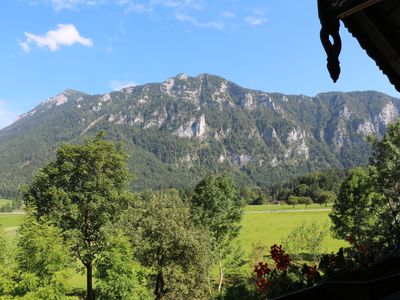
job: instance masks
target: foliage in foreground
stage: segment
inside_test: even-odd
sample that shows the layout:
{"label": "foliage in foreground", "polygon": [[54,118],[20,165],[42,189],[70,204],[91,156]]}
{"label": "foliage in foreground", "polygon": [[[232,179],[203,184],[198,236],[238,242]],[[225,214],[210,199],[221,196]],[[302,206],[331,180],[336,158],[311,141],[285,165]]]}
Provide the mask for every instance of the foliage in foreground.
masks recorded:
{"label": "foliage in foreground", "polygon": [[114,299],[135,300],[139,300],[152,299],[152,295],[147,288],[146,271],[134,262],[134,257],[132,248],[128,239],[123,233],[113,230],[108,234],[108,243],[100,258],[96,263],[96,271],[95,276],[97,280],[96,291],[97,299],[104,300]]}
{"label": "foliage in foreground", "polygon": [[1,249],[7,256],[3,258],[1,262],[2,266],[0,273],[0,298],[9,299],[19,298],[24,299],[66,299],[65,293],[69,288],[66,284],[68,279],[74,271],[73,259],[68,246],[63,243],[60,230],[45,220],[37,221],[29,210],[19,231],[20,235],[18,241],[16,255],[14,256],[6,249]]}
{"label": "foliage in foreground", "polygon": [[140,263],[151,270],[150,282],[156,299],[205,299],[207,294],[207,273],[210,265],[209,250],[209,240],[206,232],[192,223],[189,209],[182,201],[177,191],[172,190],[151,194],[138,201],[135,207],[130,208],[126,216],[125,227],[132,243],[135,255]]}
{"label": "foliage in foreground", "polygon": [[329,232],[329,228],[327,224],[318,224],[315,220],[310,222],[304,222],[295,228],[283,239],[283,243],[288,251],[293,254],[294,257],[307,261],[312,261],[317,262],[318,258],[324,251],[323,241],[327,236]]}
{"label": "foliage in foreground", "polygon": [[400,226],[399,222],[400,212],[400,190],[399,186],[400,174],[399,164],[400,160],[400,122],[388,126],[386,134],[381,141],[372,140],[373,150],[368,167],[364,169],[359,168],[352,171],[347,177],[341,187],[338,199],[334,204],[331,216],[334,225],[333,229],[338,237],[348,239],[352,243],[354,248],[365,253],[369,258],[370,262],[383,259],[388,256],[400,256]]}
{"label": "foliage in foreground", "polygon": [[291,256],[284,251],[281,244],[280,246],[275,244],[270,247],[270,255],[273,262],[273,266],[269,267],[268,263],[264,262],[259,262],[254,269],[256,280],[256,284],[260,293],[269,297],[275,297],[301,289],[308,286],[312,286],[321,279],[321,276],[317,269],[317,265],[309,266],[307,264],[299,265],[293,262]]}
{"label": "foliage in foreground", "polygon": [[116,219],[124,204],[124,190],[127,184],[129,176],[125,161],[124,154],[111,143],[103,140],[100,133],[96,138],[86,140],[84,145],[63,145],[57,151],[56,159],[45,166],[36,177],[24,196],[26,204],[34,209],[34,213],[37,218],[45,217],[52,221],[62,231],[64,239],[69,243],[76,258],[80,260],[86,269],[87,279],[87,300],[94,300],[92,281],[93,273],[93,265],[97,257],[101,254],[107,243],[104,228]]}
{"label": "foliage in foreground", "polygon": [[232,239],[238,235],[240,228],[240,223],[243,211],[242,204],[240,200],[236,186],[231,178],[224,174],[219,176],[208,175],[204,178],[196,185],[191,201],[192,214],[195,221],[208,230],[211,240],[211,251],[213,258],[217,265],[219,271],[218,288],[218,292],[221,291],[224,278],[224,260],[230,253],[232,249],[231,244]]}

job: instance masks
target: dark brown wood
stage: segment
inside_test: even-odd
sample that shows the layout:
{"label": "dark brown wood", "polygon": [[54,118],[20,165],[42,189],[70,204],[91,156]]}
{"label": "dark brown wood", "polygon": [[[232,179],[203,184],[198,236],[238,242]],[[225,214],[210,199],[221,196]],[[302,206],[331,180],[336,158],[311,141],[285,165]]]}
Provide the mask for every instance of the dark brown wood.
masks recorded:
{"label": "dark brown wood", "polygon": [[365,33],[369,40],[374,42],[378,50],[386,61],[391,65],[394,71],[400,78],[400,58],[398,53],[392,46],[392,45],[384,34],[378,28],[372,21],[368,15],[365,12],[361,11],[353,16],[355,22],[357,22],[364,29]]}
{"label": "dark brown wood", "polygon": [[[360,45],[366,52],[376,63],[383,73],[388,76],[390,82],[400,91],[400,0],[318,0],[319,17],[323,31],[327,24],[342,21],[349,31],[358,41]],[[332,54],[328,44],[328,52],[327,50],[327,39],[321,37],[321,41],[327,53],[328,59],[332,61],[330,64],[328,61],[328,69],[334,82],[336,79],[336,75],[332,70],[332,66],[338,69],[339,61],[333,62]]]}
{"label": "dark brown wood", "polygon": [[[290,294],[275,298],[275,300],[306,300],[315,299],[334,300],[341,299],[364,300],[368,300],[385,299],[383,298],[399,291],[399,286],[400,274],[395,274],[393,275],[386,276],[367,281],[326,281],[314,287],[307,288]],[[390,298],[394,300],[399,298]]]}
{"label": "dark brown wood", "polygon": [[89,263],[86,265],[87,285],[87,300],[95,300],[95,297],[93,289],[93,282],[92,284],[93,276],[93,267],[91,263]]}
{"label": "dark brown wood", "polygon": [[383,0],[369,0],[365,1],[347,1],[350,2],[347,6],[345,6],[341,9],[338,10],[338,15],[336,16],[340,19],[347,17],[353,14],[366,9],[368,7],[382,1]]}

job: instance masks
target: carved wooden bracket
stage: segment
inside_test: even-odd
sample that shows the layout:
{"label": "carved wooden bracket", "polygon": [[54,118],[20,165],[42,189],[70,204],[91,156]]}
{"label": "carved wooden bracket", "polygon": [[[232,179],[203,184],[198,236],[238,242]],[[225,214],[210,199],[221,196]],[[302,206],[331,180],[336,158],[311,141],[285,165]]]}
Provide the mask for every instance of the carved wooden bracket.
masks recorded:
{"label": "carved wooden bracket", "polygon": [[321,24],[320,38],[323,46],[327,55],[327,67],[331,78],[335,83],[339,77],[340,73],[340,66],[339,57],[341,50],[342,45],[341,40],[339,33],[340,23],[339,19],[331,12],[332,6],[332,2],[325,0],[318,0],[318,8],[319,16]]}

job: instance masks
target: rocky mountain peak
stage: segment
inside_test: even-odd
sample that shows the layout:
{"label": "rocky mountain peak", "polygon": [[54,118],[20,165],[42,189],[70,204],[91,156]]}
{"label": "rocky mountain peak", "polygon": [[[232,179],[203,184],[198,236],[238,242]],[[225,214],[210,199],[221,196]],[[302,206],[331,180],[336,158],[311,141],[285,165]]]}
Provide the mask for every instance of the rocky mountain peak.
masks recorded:
{"label": "rocky mountain peak", "polygon": [[[247,89],[216,75],[202,74],[194,77],[181,73],[162,82],[126,87],[121,90],[99,95],[89,95],[73,90],[67,90],[47,100],[22,116],[14,124],[0,131],[0,187],[3,179],[7,184],[16,178],[29,178],[49,158],[60,143],[81,141],[85,136],[93,136],[100,130],[106,130],[111,138],[125,141],[131,167],[137,175],[139,188],[154,188],[158,184],[154,182],[170,180],[168,186],[186,186],[201,174],[212,171],[228,171],[241,180],[261,185],[275,182],[284,176],[293,176],[302,172],[327,168],[339,168],[356,166],[365,162],[369,155],[369,147],[365,137],[370,134],[382,137],[388,124],[399,119],[400,100],[376,92],[322,93],[314,97],[299,95],[287,95]],[[14,187],[23,182],[13,182]],[[24,164],[27,158],[30,165]]]}

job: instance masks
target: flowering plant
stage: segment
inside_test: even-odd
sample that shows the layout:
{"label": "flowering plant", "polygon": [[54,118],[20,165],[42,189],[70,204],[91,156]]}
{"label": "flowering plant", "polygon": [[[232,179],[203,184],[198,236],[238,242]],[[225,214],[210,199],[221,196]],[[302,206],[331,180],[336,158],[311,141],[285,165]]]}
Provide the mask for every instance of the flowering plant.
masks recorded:
{"label": "flowering plant", "polygon": [[254,271],[256,274],[256,284],[259,292],[272,297],[313,285],[321,279],[317,266],[309,266],[305,263],[301,269],[301,267],[292,263],[292,260],[289,254],[285,253],[282,246],[274,244],[270,249],[270,254],[275,266],[270,268],[266,262],[260,262],[255,266]]}

